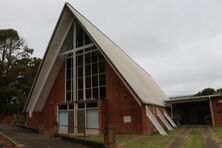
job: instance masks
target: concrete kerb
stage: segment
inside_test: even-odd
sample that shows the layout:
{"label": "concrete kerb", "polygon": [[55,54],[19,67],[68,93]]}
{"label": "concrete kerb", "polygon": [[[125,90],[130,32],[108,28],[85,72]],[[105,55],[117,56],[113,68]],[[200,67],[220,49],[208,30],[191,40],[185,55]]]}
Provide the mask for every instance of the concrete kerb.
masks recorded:
{"label": "concrete kerb", "polygon": [[0,137],[2,137],[9,141],[15,148],[20,148],[16,142],[4,134],[0,132]]}
{"label": "concrete kerb", "polygon": [[13,124],[16,126],[20,127],[24,129],[26,129],[35,133],[40,133],[39,130],[39,129],[27,126],[20,124]]}

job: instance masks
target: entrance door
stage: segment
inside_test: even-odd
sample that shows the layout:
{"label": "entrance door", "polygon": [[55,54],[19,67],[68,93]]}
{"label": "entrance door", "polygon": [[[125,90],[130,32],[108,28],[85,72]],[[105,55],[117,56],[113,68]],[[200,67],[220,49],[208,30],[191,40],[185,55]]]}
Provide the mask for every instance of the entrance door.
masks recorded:
{"label": "entrance door", "polygon": [[59,124],[59,132],[67,132],[68,130],[68,112],[66,111],[59,111],[59,118],[58,116]]}
{"label": "entrance door", "polygon": [[90,109],[86,110],[87,128],[88,128],[87,132],[94,134],[93,133],[95,134],[99,132],[98,127],[99,129],[99,122],[98,109]]}

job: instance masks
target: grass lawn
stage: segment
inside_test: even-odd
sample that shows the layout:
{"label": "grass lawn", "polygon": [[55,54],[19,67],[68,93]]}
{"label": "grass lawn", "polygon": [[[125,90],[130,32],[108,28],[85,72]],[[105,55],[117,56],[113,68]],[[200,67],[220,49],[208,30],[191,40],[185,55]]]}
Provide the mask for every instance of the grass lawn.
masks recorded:
{"label": "grass lawn", "polygon": [[198,128],[194,128],[188,136],[185,141],[185,145],[184,148],[203,148],[204,146],[204,141],[201,134],[201,130]]}
{"label": "grass lawn", "polygon": [[213,127],[211,128],[210,128],[215,136],[219,139],[222,144],[222,127]]}
{"label": "grass lawn", "polygon": [[174,138],[175,138],[176,134],[183,129],[180,128],[178,128],[172,131],[168,132],[168,136],[162,136],[158,134],[155,134],[151,136],[145,136],[137,139],[131,143],[129,143],[123,146],[125,148],[162,148],[166,147],[169,142]]}
{"label": "grass lawn", "polygon": [[[116,138],[116,142],[118,145],[119,143],[121,147],[128,148],[147,148],[145,147],[152,148],[164,148],[175,136],[178,132],[182,130],[181,128],[178,128],[176,129],[167,133],[170,135],[166,136],[162,136],[158,134],[155,134],[151,136],[147,136],[129,135],[117,135]],[[104,137],[102,136],[96,136],[92,137],[74,137],[77,138],[93,141],[100,142],[104,142]]]}

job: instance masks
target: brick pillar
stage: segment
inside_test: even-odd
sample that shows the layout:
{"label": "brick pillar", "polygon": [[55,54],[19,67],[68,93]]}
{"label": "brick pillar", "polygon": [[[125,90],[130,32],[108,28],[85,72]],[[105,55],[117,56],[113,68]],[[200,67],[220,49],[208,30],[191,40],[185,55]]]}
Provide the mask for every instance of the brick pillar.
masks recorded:
{"label": "brick pillar", "polygon": [[105,148],[116,148],[115,137],[115,127],[111,125],[107,125],[109,126],[105,127],[104,132],[104,142]]}

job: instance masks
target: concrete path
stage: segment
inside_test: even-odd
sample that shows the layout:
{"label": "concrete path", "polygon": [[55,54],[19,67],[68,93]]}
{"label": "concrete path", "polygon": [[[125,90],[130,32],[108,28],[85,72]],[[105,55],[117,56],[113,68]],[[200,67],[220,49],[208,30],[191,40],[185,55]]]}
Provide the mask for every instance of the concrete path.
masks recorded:
{"label": "concrete path", "polygon": [[202,130],[204,141],[205,148],[219,148],[219,145],[213,137],[213,136],[208,128],[202,128]]}
{"label": "concrete path", "polygon": [[184,130],[180,133],[179,134],[168,146],[168,148],[181,148],[185,145],[184,144],[186,138],[192,130],[191,128],[184,128]]}
{"label": "concrete path", "polygon": [[13,140],[19,147],[24,148],[64,148],[74,148],[72,147],[79,148],[87,148],[87,147],[80,144],[78,144],[71,142],[60,139],[62,138],[57,137],[57,138],[50,136],[37,134],[27,130],[23,129],[19,127],[2,123],[0,123],[0,132],[2,133]]}

